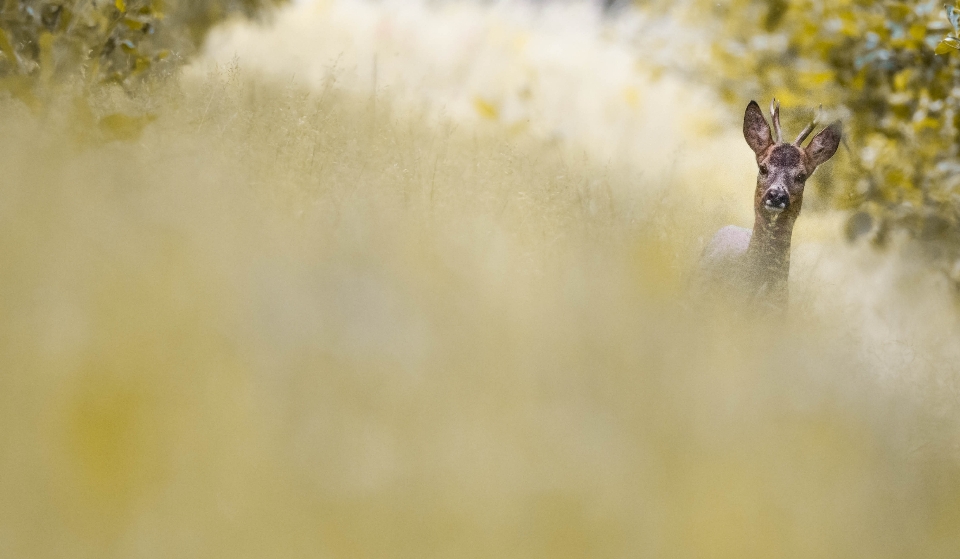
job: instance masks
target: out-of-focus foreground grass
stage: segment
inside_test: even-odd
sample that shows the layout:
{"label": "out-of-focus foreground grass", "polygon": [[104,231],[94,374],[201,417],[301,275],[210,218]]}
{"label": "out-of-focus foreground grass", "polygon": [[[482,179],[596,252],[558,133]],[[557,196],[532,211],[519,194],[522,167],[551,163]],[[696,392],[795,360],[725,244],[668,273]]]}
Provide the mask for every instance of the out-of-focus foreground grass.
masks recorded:
{"label": "out-of-focus foreground grass", "polygon": [[[512,139],[497,129],[464,130],[392,111],[389,98],[356,97],[331,86],[315,93],[251,83],[234,74],[207,78],[151,100],[157,119],[134,141],[112,142],[78,126],[69,104],[38,118],[13,101],[0,103],[0,429],[0,557],[128,558],[289,557],[945,557],[960,545],[956,334],[948,307],[903,339],[902,359],[881,372],[863,316],[831,303],[836,285],[803,286],[789,321],[777,324],[691,304],[683,294],[698,240],[714,223],[689,207],[685,185],[647,185],[626,167],[602,166],[554,146]],[[901,298],[884,301],[887,312],[905,311],[913,303],[907,285]]]}

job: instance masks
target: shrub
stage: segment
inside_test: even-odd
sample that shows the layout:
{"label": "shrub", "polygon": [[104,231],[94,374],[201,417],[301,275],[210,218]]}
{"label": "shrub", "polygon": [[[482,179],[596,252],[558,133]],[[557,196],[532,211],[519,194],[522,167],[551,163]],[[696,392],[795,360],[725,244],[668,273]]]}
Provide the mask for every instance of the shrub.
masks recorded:
{"label": "shrub", "polygon": [[819,179],[820,190],[833,207],[849,211],[847,233],[850,238],[867,236],[880,246],[886,244],[894,232],[901,231],[960,283],[960,153],[957,142],[960,129],[960,56],[952,52],[960,43],[940,1],[890,0],[736,0],[720,3],[702,0],[686,0],[677,8],[700,28],[711,45],[707,75],[731,104],[741,109],[748,97],[778,97],[785,105],[812,107],[821,103],[845,120],[847,161]]}
{"label": "shrub", "polygon": [[85,84],[117,83],[129,87],[141,79],[185,60],[197,50],[208,30],[217,22],[234,13],[252,16],[283,0],[27,0],[17,1],[5,0],[0,5],[0,87],[35,107],[39,105],[51,80],[80,76]]}

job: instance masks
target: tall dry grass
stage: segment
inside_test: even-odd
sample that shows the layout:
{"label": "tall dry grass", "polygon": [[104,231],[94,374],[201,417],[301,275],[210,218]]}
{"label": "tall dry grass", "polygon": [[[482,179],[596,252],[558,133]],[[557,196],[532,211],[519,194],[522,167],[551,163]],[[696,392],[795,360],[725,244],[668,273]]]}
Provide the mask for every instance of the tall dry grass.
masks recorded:
{"label": "tall dry grass", "polygon": [[[0,431],[0,556],[40,558],[263,557],[949,557],[960,545],[960,472],[956,312],[922,271],[854,249],[799,250],[792,315],[784,322],[697,307],[684,294],[699,241],[716,221],[689,199],[697,184],[650,185],[633,167],[598,163],[565,147],[513,137],[498,127],[463,128],[395,110],[389,98],[351,95],[330,84],[315,93],[246,79],[234,69],[135,101],[127,109],[151,108],[158,118],[134,141],[117,142],[83,127],[70,103],[37,117],[12,100],[0,101]],[[844,295],[867,288],[877,296],[876,307]],[[106,97],[100,105],[123,108],[124,100]]]}

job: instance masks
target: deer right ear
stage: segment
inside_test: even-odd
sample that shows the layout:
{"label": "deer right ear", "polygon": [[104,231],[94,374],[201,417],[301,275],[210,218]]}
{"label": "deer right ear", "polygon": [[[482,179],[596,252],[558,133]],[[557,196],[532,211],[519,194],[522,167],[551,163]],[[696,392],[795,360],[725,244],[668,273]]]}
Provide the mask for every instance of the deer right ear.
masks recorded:
{"label": "deer right ear", "polygon": [[811,141],[805,150],[814,166],[816,167],[830,159],[836,152],[839,146],[842,135],[842,125],[839,120],[834,122],[824,129],[816,136]]}
{"label": "deer right ear", "polygon": [[743,128],[744,137],[750,147],[758,157],[766,151],[773,143],[771,134],[771,130],[759,106],[755,101],[751,101],[748,105],[745,112]]}

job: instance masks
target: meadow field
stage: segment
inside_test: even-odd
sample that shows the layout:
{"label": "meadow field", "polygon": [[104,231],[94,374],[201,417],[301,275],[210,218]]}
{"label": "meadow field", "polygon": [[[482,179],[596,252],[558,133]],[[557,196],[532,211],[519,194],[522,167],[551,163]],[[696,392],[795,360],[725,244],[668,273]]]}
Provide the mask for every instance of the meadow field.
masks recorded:
{"label": "meadow field", "polygon": [[[607,22],[592,5],[448,4],[317,0],[288,6],[268,24],[231,23],[210,38],[206,53],[179,77],[133,96],[106,90],[95,110],[152,116],[103,127],[67,99],[38,114],[13,98],[0,100],[0,428],[0,558],[832,558],[950,558],[960,550],[960,312],[949,282],[903,252],[882,253],[844,239],[841,219],[810,194],[795,234],[790,315],[785,320],[697,302],[688,292],[704,241],[722,224],[749,224],[755,168],[738,121],[702,88],[659,70],[674,36],[633,32],[655,24],[638,15]],[[796,127],[809,107],[789,107],[786,122]]]}

